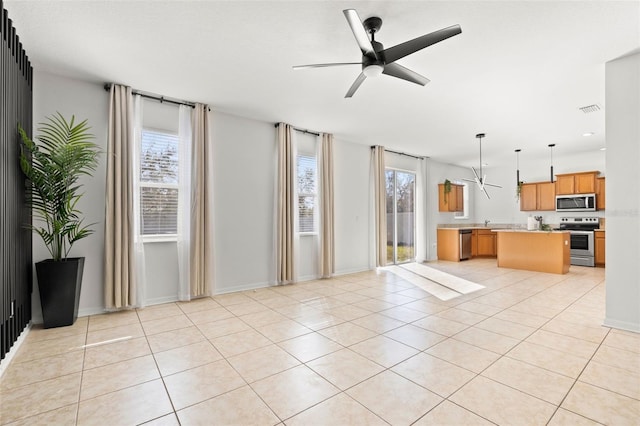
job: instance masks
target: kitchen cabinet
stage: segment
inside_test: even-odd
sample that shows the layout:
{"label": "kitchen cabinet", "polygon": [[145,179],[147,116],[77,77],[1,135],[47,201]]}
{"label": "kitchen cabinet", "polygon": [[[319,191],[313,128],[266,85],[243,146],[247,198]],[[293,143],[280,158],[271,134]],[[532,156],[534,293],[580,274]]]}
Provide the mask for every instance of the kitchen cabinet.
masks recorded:
{"label": "kitchen cabinet", "polygon": [[496,233],[488,229],[477,229],[477,240],[476,255],[478,256],[495,257],[497,253],[497,238]]}
{"label": "kitchen cabinet", "polygon": [[599,173],[598,171],[588,171],[590,172],[585,172],[566,174],[560,174],[556,175],[556,194],[560,195],[587,194],[591,193],[595,193],[596,187],[596,178]]}
{"label": "kitchen cabinet", "polygon": [[552,182],[538,182],[536,183],[524,183],[521,185],[520,200],[520,211],[551,211],[555,210],[555,205],[556,185]]}
{"label": "kitchen cabinet", "polygon": [[596,210],[605,210],[605,177],[597,177],[596,180],[595,190],[596,198]]}
{"label": "kitchen cabinet", "polygon": [[606,255],[605,248],[605,231],[601,230],[596,230],[595,233],[595,259],[594,259],[596,266],[605,266]]}
{"label": "kitchen cabinet", "polygon": [[439,194],[439,212],[458,212],[464,210],[463,199],[463,186],[456,184],[451,184],[451,191],[446,195],[444,189],[444,184],[438,184]]}
{"label": "kitchen cabinet", "polygon": [[[439,260],[460,261],[460,228],[437,228],[437,256]],[[487,228],[472,229],[471,238],[471,258],[476,257],[496,257],[497,253],[497,237],[496,233]]]}
{"label": "kitchen cabinet", "polygon": [[437,228],[437,254],[438,260],[460,261],[460,253],[459,230],[458,228]]}

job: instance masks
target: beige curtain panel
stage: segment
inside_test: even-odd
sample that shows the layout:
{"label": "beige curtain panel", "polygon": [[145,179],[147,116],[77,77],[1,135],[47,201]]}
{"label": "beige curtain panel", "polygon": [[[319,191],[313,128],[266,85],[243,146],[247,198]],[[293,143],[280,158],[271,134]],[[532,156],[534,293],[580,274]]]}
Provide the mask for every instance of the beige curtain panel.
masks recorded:
{"label": "beige curtain panel", "polygon": [[107,310],[131,307],[136,306],[136,275],[134,241],[133,198],[133,165],[130,147],[134,146],[134,124],[132,88],[113,84],[110,90],[110,99],[107,156],[106,216],[105,223],[105,302]]}
{"label": "beige curtain panel", "polygon": [[335,272],[335,255],[334,246],[335,242],[334,219],[334,192],[333,169],[333,143],[334,139],[332,134],[322,134],[320,143],[319,164],[320,226],[320,236],[319,241],[320,245],[319,256],[320,276],[323,278],[330,278]]}
{"label": "beige curtain panel", "polygon": [[192,114],[192,148],[191,163],[192,167],[191,182],[190,273],[191,297],[210,295],[213,287],[213,165],[212,146],[210,140],[210,129],[207,105],[197,103]]}
{"label": "beige curtain panel", "polygon": [[290,125],[280,123],[277,128],[277,173],[276,228],[276,280],[278,284],[290,283],[295,281],[295,247],[294,249],[296,212],[295,173],[295,165],[296,161],[292,138],[292,129]]}
{"label": "beige curtain panel", "polygon": [[374,208],[375,226],[376,256],[376,266],[385,266],[387,255],[386,251],[387,247],[386,222],[386,199],[384,147],[380,146],[376,146],[372,148],[372,162],[374,185]]}

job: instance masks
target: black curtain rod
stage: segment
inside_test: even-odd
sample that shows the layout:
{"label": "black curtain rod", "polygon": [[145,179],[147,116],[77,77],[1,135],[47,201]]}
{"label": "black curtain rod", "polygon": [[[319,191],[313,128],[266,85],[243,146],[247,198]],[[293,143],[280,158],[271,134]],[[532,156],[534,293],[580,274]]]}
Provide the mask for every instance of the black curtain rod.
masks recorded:
{"label": "black curtain rod", "polygon": [[[418,156],[401,152],[388,149],[385,148],[384,151],[387,152],[409,157],[422,160],[429,157],[422,156]],[[371,146],[371,149],[375,148],[375,146]]]}
{"label": "black curtain rod", "polygon": [[[301,129],[291,126],[292,129],[296,131],[301,133],[314,135],[316,136],[320,136],[320,133],[318,132],[310,131],[305,129]],[[276,128],[279,127],[280,123],[275,123],[275,125],[274,125]]]}
{"label": "black curtain rod", "polygon": [[[138,90],[132,89],[132,94],[136,95],[140,95],[141,97],[150,99],[158,101],[162,103],[168,103],[176,105],[183,105],[188,106],[195,109],[195,104],[196,103],[177,99],[169,98],[163,96],[145,92],[142,92]],[[105,83],[104,87],[105,91],[110,91],[112,84],[110,83]],[[207,109],[210,111],[210,108]]]}

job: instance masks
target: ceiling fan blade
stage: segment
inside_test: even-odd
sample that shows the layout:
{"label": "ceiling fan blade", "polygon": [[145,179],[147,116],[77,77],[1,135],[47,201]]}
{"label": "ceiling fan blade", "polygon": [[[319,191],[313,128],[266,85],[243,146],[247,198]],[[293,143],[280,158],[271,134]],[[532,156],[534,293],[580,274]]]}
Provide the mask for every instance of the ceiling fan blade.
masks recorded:
{"label": "ceiling fan blade", "polygon": [[475,177],[475,181],[473,182],[481,182],[480,177],[477,172],[476,169],[472,166],[471,168],[473,172]]}
{"label": "ceiling fan blade", "polygon": [[429,79],[409,69],[396,63],[392,63],[384,66],[383,74],[389,75],[395,77],[423,86],[430,82]]}
{"label": "ceiling fan blade", "polygon": [[356,91],[364,81],[367,77],[363,74],[365,73],[360,73],[360,74],[356,79],[350,88],[345,96],[345,98],[351,98]]}
{"label": "ceiling fan blade", "polygon": [[457,24],[419,37],[386,49],[381,53],[383,53],[387,64],[391,63],[408,55],[434,44],[461,33],[461,27]]}
{"label": "ceiling fan blade", "polygon": [[489,186],[498,188],[502,188],[502,186],[494,184],[486,183],[485,181],[484,186]]}
{"label": "ceiling fan blade", "polygon": [[359,46],[364,56],[365,55],[377,59],[378,59],[377,55],[368,36],[363,24],[356,10],[352,9],[342,10],[345,16]]}
{"label": "ceiling fan blade", "polygon": [[330,63],[316,64],[312,64],[293,66],[292,68],[295,70],[314,68],[332,67],[335,66],[357,65],[362,65],[362,63],[360,62],[347,62],[343,63]]}

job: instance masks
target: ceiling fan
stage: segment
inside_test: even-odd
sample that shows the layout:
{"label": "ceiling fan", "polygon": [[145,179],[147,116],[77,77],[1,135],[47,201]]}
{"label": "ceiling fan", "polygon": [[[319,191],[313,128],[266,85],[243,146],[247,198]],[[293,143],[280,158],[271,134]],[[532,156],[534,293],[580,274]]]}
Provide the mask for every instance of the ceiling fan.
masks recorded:
{"label": "ceiling fan", "polygon": [[373,77],[384,74],[424,86],[431,80],[396,63],[397,60],[429,46],[461,33],[461,27],[457,24],[416,38],[389,48],[385,49],[380,42],[375,41],[375,34],[381,28],[382,19],[378,17],[371,17],[362,22],[355,9],[348,9],[343,11],[362,53],[362,62],[349,62],[301,65],[292,67],[296,69],[317,68],[348,65],[362,65],[362,71],[344,97],[351,98],[367,77]]}

